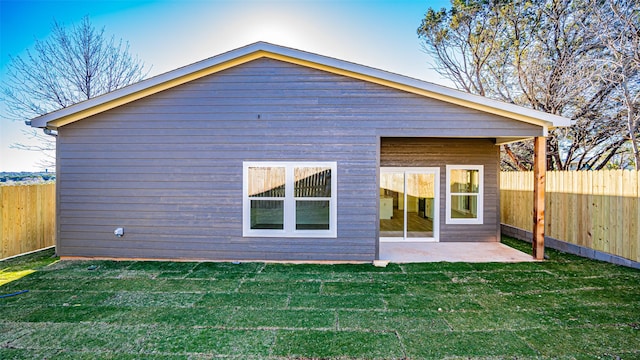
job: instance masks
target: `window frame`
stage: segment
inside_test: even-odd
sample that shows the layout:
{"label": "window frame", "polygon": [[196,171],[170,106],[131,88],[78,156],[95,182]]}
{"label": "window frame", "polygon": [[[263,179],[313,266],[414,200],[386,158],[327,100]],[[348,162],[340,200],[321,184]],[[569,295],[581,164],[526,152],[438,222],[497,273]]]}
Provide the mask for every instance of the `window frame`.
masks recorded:
{"label": "window frame", "polygon": [[[288,237],[311,238],[337,238],[337,162],[326,162],[306,161],[302,162],[280,161],[244,161],[243,166],[243,237]],[[285,197],[281,198],[284,202],[283,229],[251,229],[251,200],[268,200],[271,198],[253,198],[248,195],[249,171],[249,167],[276,167],[285,168]],[[331,197],[295,197],[294,189],[295,181],[295,168],[300,168],[303,167],[327,167],[331,169]],[[307,229],[296,230],[296,201],[329,201],[329,230]]]}
{"label": "window frame", "polygon": [[[406,203],[407,194],[406,191],[408,180],[407,175],[416,174],[434,174],[434,212],[432,222],[433,220],[433,236],[417,238],[407,236],[408,231],[407,227],[407,207],[405,206],[404,212],[403,237],[389,237],[379,236],[379,240],[382,242],[439,242],[440,228],[440,213],[441,209],[440,205],[441,193],[440,189],[441,181],[441,167],[380,167],[380,179],[383,173],[397,173],[402,172],[404,175],[404,190],[404,197],[403,201]],[[380,223],[378,220],[378,230],[380,230]],[[378,206],[380,207],[380,200]]]}
{"label": "window frame", "polygon": [[[446,224],[469,224],[471,225],[476,224],[478,225],[483,224],[484,204],[484,165],[446,165],[446,181],[445,185],[446,189],[445,208],[445,212]],[[476,193],[451,192],[451,170],[477,170],[479,179],[478,186],[478,192]],[[452,206],[452,196],[477,196],[477,216],[474,218],[452,218],[451,214]]]}

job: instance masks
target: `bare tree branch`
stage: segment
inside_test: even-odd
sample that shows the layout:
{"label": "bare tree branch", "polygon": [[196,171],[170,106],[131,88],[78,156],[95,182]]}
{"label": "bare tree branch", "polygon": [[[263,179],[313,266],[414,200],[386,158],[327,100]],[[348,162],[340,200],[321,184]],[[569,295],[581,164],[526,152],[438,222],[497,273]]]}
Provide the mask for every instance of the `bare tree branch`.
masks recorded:
{"label": "bare tree branch", "polygon": [[[561,170],[601,164],[601,160],[618,161],[625,147],[611,145],[618,144],[627,137],[635,144],[638,130],[638,71],[627,72],[627,81],[611,81],[612,75],[621,73],[620,68],[609,63],[615,59],[610,48],[614,43],[628,53],[626,59],[639,59],[638,20],[639,0],[600,1],[596,0],[544,0],[522,1],[490,0],[452,0],[451,8],[437,11],[428,9],[418,30],[423,49],[433,57],[437,71],[465,91],[571,118],[577,124],[569,128],[552,130],[547,146],[549,168]],[[527,168],[529,160],[522,157],[529,155],[529,143],[505,146],[502,164],[509,168]],[[599,25],[598,15],[604,19],[604,14],[609,27],[616,27],[615,32]],[[601,39],[600,35],[613,36],[611,44]],[[625,34],[628,42],[624,43],[619,38]],[[619,104],[627,104],[624,112]],[[628,84],[629,91],[625,92],[624,84]],[[632,149],[637,155],[637,145]]]}
{"label": "bare tree branch", "polygon": [[640,98],[640,1],[634,0],[604,1],[590,0],[589,4],[592,11],[592,18],[582,23],[585,28],[590,30],[594,35],[605,47],[607,51],[607,56],[600,59],[599,64],[602,68],[597,79],[614,87],[613,100],[621,105],[626,125],[626,136],[631,145],[636,169],[640,171],[640,163],[639,140],[637,134],[640,121],[640,114],[638,110]]}
{"label": "bare tree branch", "polygon": [[[44,40],[36,40],[33,49],[27,50],[24,56],[10,57],[10,62],[7,68],[7,75],[3,82],[0,94],[0,99],[6,104],[7,114],[2,114],[3,120],[25,121],[114,90],[142,80],[147,74],[143,62],[131,55],[128,43],[105,36],[105,29],[96,29],[91,23],[88,17],[84,17],[79,24],[67,28],[57,22],[53,23],[50,36]],[[55,159],[53,152],[55,144],[51,137],[29,131],[37,141],[37,145],[13,144],[12,148],[41,152],[47,156],[46,167],[51,167]]]}

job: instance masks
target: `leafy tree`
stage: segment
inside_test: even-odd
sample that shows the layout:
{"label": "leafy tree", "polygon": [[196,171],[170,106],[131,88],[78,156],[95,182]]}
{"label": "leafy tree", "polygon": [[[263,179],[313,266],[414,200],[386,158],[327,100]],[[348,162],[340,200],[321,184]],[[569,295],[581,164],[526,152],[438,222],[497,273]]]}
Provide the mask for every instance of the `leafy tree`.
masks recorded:
{"label": "leafy tree", "polygon": [[[417,32],[425,50],[435,58],[435,69],[462,90],[570,118],[576,123],[571,128],[554,130],[550,135],[547,152],[549,169],[564,170],[574,166],[581,168],[602,168],[623,149],[626,142],[625,127],[611,103],[617,85],[601,77],[600,59],[608,57],[606,47],[600,39],[593,34],[594,29],[583,24],[591,23],[593,16],[590,0],[534,0],[530,1],[488,0],[453,0],[451,8],[438,10],[428,9]],[[508,169],[531,169],[532,142],[522,142],[503,146],[502,167]]]}
{"label": "leafy tree", "polygon": [[[3,117],[12,120],[24,121],[74,104],[142,80],[146,75],[143,62],[130,54],[128,43],[105,36],[105,29],[96,29],[91,23],[87,15],[78,24],[67,29],[54,20],[50,36],[44,40],[37,40],[33,48],[23,56],[11,57],[6,77],[3,81],[1,96],[7,107],[7,113]],[[42,165],[51,166],[55,160],[55,142],[52,138],[34,130],[25,131],[38,140],[36,145],[13,144],[12,147],[28,150],[41,151],[49,157]]]}

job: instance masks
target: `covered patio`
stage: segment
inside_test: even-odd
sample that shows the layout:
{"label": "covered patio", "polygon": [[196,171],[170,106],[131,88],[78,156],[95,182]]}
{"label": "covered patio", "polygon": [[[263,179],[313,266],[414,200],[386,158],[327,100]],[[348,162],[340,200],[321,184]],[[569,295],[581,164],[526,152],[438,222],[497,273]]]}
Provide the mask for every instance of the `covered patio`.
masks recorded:
{"label": "covered patio", "polygon": [[486,242],[484,243],[474,242],[381,242],[379,251],[380,255],[380,260],[396,263],[427,262],[527,262],[537,261],[534,257],[499,242]]}

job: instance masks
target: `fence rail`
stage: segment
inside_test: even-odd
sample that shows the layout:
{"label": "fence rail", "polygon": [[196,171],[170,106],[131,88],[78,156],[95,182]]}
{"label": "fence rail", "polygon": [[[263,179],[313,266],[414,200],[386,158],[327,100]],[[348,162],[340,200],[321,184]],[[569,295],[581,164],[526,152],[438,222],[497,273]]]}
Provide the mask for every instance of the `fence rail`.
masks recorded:
{"label": "fence rail", "polygon": [[[545,220],[545,235],[560,240],[623,257],[635,261],[640,261],[640,192],[640,171],[605,170],[603,171],[555,171],[546,173]],[[533,222],[533,174],[529,172],[502,172],[500,182],[501,222],[522,229],[531,231]]]}
{"label": "fence rail", "polygon": [[55,184],[49,183],[47,184],[4,186],[0,186],[0,259],[36,250],[55,245],[56,208],[55,203]]}

